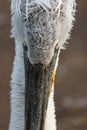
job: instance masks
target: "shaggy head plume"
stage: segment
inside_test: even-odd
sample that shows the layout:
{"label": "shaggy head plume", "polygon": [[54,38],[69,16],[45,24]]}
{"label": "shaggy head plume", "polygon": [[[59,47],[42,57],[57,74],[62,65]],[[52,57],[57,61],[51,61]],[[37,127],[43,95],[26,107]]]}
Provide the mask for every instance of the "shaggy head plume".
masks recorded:
{"label": "shaggy head plume", "polygon": [[[49,64],[54,54],[55,47],[63,48],[64,44],[69,37],[69,34],[71,30],[73,24],[75,11],[75,0],[15,0],[16,3],[15,6],[14,10],[12,11],[13,15],[12,20],[12,36],[19,40],[21,40],[21,42],[27,44],[28,48],[28,56],[31,63],[34,64],[39,62],[43,64]],[[14,0],[13,1],[12,7],[13,5],[14,7]],[[18,24],[19,22],[20,24],[20,25]],[[59,42],[56,42],[57,41]]]}

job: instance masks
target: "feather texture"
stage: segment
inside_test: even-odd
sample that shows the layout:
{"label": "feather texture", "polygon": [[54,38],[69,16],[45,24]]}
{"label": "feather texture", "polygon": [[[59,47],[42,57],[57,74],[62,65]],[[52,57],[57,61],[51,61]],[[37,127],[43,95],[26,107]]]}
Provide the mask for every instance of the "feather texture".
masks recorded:
{"label": "feather texture", "polygon": [[[11,24],[12,28],[11,31],[11,37],[15,38],[16,49],[15,47],[16,54],[15,56],[13,70],[11,78],[11,114],[10,121],[9,130],[23,130],[24,128],[24,111],[25,87],[24,83],[25,85],[24,67],[23,44],[27,44],[28,48],[28,56],[31,63],[35,63],[39,62],[47,64],[50,62],[53,56],[55,47],[56,45],[54,44],[57,39],[58,39],[58,45],[59,51],[55,66],[55,72],[58,64],[60,50],[63,49],[67,39],[70,37],[70,33],[73,25],[75,10],[76,5],[75,0],[11,0],[11,16],[12,15],[11,20]],[[45,130],[56,130],[55,110],[53,97],[54,91],[53,89],[52,92],[49,98],[49,100],[47,114],[45,126]]]}

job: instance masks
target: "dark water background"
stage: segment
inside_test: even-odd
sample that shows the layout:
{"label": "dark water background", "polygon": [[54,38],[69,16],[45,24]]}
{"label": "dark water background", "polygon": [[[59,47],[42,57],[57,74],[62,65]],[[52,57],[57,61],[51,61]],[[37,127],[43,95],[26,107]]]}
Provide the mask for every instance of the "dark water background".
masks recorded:
{"label": "dark water background", "polygon": [[[75,26],[72,32],[72,37],[70,41],[69,39],[69,45],[67,45],[67,49],[61,52],[59,65],[56,78],[55,89],[55,99],[56,109],[57,119],[57,123],[59,130],[87,130],[87,57],[87,7],[87,0],[77,0],[77,13]],[[9,121],[10,110],[9,105],[9,94],[10,88],[9,84],[10,80],[10,76],[12,69],[12,65],[14,54],[14,44],[13,40],[9,38],[10,32],[10,7],[9,0],[0,0],[0,130],[7,130]]]}

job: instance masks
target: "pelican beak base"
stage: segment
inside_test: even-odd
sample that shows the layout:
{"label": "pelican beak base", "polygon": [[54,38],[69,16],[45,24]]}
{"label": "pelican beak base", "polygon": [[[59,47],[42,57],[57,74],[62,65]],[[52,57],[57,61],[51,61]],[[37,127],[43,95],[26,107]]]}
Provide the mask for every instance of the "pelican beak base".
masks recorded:
{"label": "pelican beak base", "polygon": [[45,121],[47,109],[48,102],[50,91],[50,87],[52,83],[52,75],[55,65],[57,55],[57,51],[55,51],[55,54],[52,60],[49,65],[45,67],[43,64],[39,63],[33,65],[30,63],[28,58],[27,57],[27,48],[28,47],[24,46],[24,56],[25,72],[25,129],[23,130],[44,130]]}

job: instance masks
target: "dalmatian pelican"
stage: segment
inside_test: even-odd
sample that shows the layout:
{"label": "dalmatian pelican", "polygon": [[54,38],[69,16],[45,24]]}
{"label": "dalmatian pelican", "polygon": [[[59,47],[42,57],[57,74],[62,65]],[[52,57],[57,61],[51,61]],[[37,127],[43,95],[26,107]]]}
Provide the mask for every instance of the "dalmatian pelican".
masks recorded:
{"label": "dalmatian pelican", "polygon": [[57,129],[56,124],[55,109],[54,100],[54,86],[55,76],[59,58],[60,50],[64,48],[64,44],[69,37],[73,24],[75,13],[75,9],[76,5],[75,0],[11,0],[11,37],[13,37],[15,41],[15,56],[13,66],[13,71],[11,77],[11,90],[10,94],[11,102],[11,112],[10,117],[9,130],[55,130]]}

